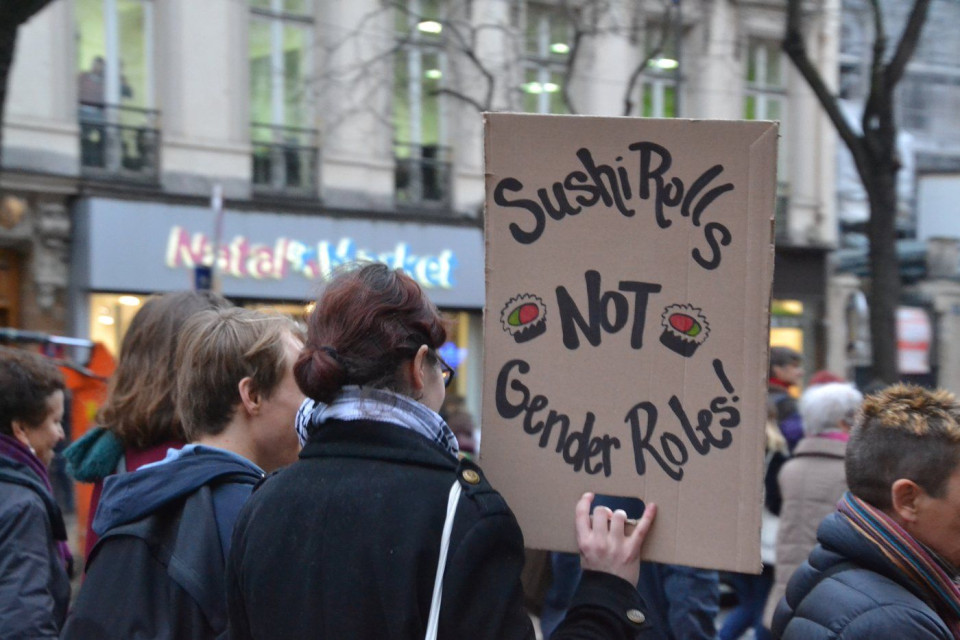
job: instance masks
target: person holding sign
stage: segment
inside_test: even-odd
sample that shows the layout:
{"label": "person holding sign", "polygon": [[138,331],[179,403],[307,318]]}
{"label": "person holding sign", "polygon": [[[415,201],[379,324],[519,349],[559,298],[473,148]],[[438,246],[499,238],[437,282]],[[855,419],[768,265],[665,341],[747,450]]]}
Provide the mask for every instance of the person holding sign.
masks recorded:
{"label": "person holding sign", "polygon": [[[309,440],[297,463],[263,482],[239,515],[233,538],[227,578],[230,633],[235,640],[300,638],[403,639],[436,638],[535,638],[534,628],[524,609],[520,575],[523,562],[523,536],[512,512],[475,463],[457,457],[457,439],[438,414],[453,372],[436,351],[447,339],[439,313],[412,278],[375,262],[339,273],[328,285],[308,320],[308,341],[295,367],[296,382],[316,405],[308,417]],[[589,513],[593,495],[587,492],[576,505],[575,525],[585,573],[569,615],[554,638],[632,638],[653,633],[645,624],[644,603],[634,587],[639,573],[641,547],[657,512],[653,504],[629,534],[624,512],[600,507]]]}

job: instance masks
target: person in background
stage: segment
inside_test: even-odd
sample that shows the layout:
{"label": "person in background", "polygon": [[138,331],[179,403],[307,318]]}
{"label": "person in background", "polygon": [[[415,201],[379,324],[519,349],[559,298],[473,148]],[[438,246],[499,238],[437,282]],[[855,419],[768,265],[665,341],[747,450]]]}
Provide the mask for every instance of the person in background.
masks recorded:
{"label": "person in background", "polygon": [[239,308],[198,312],[185,324],[176,357],[176,409],[190,444],[169,451],[166,458],[136,471],[107,478],[93,528],[101,537],[88,559],[87,576],[65,624],[62,640],[101,640],[139,638],[209,639],[222,637],[227,628],[225,570],[235,518],[255,485],[266,474],[294,461],[300,449],[292,423],[303,398],[293,377],[293,365],[302,346],[295,324],[287,318]]}
{"label": "person in background", "polygon": [[176,394],[175,356],[185,322],[199,311],[228,308],[233,305],[219,295],[204,291],[187,291],[159,296],[147,301],[134,317],[122,341],[118,366],[110,382],[106,399],[99,416],[100,426],[93,428],[64,451],[68,472],[75,480],[94,484],[89,511],[84,556],[88,557],[98,538],[92,527],[105,478],[113,474],[134,471],[144,465],[161,460],[171,448],[181,448],[186,442],[180,418],[175,412]]}
{"label": "person in background", "polygon": [[[442,638],[534,639],[534,627],[524,608],[520,576],[523,563],[523,537],[516,520],[502,497],[490,486],[475,463],[458,457],[458,441],[438,413],[453,372],[436,351],[447,340],[439,312],[412,278],[377,262],[340,271],[328,284],[308,320],[308,342],[296,366],[296,382],[315,403],[304,431],[310,438],[297,463],[262,482],[237,519],[228,567],[229,632],[232,640],[277,640],[307,638],[420,640],[432,629]],[[651,505],[632,533],[626,533],[626,513],[599,507],[589,514],[594,495],[586,493],[577,504],[575,522],[585,572],[568,619],[558,632],[560,637],[632,639],[653,631],[645,623],[644,605],[634,587],[639,571],[641,546],[657,510]],[[437,613],[436,626],[430,625],[431,611]]]}
{"label": "person in background", "polygon": [[0,347],[0,638],[7,640],[57,639],[66,614],[69,601],[72,558],[66,543],[67,536],[63,518],[52,493],[47,471],[54,455],[54,447],[64,436],[61,423],[64,412],[64,378],[56,367],[37,354]]}
{"label": "person in background", "polygon": [[760,574],[724,573],[724,579],[734,591],[737,597],[737,605],[725,619],[718,635],[718,640],[735,640],[741,637],[747,629],[752,628],[755,640],[767,640],[771,634],[762,619],[765,604],[772,586],[775,561],[775,542],[780,524],[779,515],[781,510],[782,498],[776,479],[789,454],[786,440],[775,421],[777,413],[768,405],[768,414],[765,426],[765,447],[764,500],[761,525],[761,550],[762,570]]}
{"label": "person in background", "polygon": [[775,411],[777,424],[784,436],[791,453],[803,434],[802,423],[797,410],[797,403],[790,389],[802,383],[804,372],[801,353],[787,347],[775,346],[770,348],[770,354],[768,378],[768,406]]}
{"label": "person in background", "polygon": [[805,434],[795,450],[792,459],[785,464],[779,474],[779,487],[783,502],[780,512],[780,525],[776,540],[775,582],[767,601],[764,619],[769,628],[777,604],[784,595],[788,581],[816,545],[816,532],[822,520],[836,509],[837,502],[847,489],[843,463],[849,434],[863,400],[863,395],[848,383],[834,382],[809,387],[802,395],[799,403]]}
{"label": "person in background", "polygon": [[845,471],[848,488],[834,512],[824,519],[817,532],[818,545],[792,576],[773,617],[772,636],[786,640],[813,640],[839,638],[846,640],[911,639],[955,640],[960,637],[960,588],[957,583],[960,552],[960,408],[954,395],[942,390],[932,391],[909,385],[895,385],[866,398],[850,435],[845,454]]}

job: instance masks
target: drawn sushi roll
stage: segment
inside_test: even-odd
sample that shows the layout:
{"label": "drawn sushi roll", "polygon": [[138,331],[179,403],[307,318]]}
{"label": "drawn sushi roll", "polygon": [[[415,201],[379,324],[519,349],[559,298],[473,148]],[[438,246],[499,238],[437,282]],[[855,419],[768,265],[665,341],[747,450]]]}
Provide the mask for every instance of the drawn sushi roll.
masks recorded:
{"label": "drawn sushi roll", "polygon": [[710,329],[707,321],[700,309],[688,304],[667,306],[662,314],[661,319],[663,330],[659,340],[664,346],[685,357],[691,357],[700,345],[707,339]]}
{"label": "drawn sushi roll", "polygon": [[501,312],[501,323],[504,330],[511,335],[517,343],[524,343],[546,332],[546,307],[541,298],[531,294],[521,294],[509,300]]}

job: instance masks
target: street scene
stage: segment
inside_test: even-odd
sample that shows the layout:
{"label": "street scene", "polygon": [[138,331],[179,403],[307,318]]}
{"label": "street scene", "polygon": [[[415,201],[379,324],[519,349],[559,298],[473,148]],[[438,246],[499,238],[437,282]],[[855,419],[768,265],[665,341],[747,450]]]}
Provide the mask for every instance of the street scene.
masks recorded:
{"label": "street scene", "polygon": [[4,0],[0,12],[0,639],[586,638],[712,640],[928,638],[960,640],[960,189],[960,2],[945,0]]}

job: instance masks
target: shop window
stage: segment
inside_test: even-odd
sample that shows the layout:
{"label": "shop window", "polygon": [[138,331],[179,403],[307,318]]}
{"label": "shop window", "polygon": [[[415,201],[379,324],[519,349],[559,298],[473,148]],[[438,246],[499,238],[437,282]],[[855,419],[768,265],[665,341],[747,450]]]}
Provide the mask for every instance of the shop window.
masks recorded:
{"label": "shop window", "polygon": [[76,0],[78,36],[77,58],[78,116],[80,126],[81,164],[85,176],[109,179],[121,178],[142,181],[158,180],[160,140],[160,115],[155,106],[153,64],[154,50],[153,33],[154,5],[152,0]]}
{"label": "shop window", "polygon": [[93,293],[89,299],[90,337],[92,341],[102,343],[114,358],[118,357],[123,337],[128,329],[133,318],[149,297],[138,294]]}
{"label": "shop window", "polygon": [[312,36],[314,24],[309,0],[251,0],[251,19],[249,31],[249,60],[251,103],[252,181],[256,191],[311,197],[317,195],[319,171],[319,134],[314,125],[313,103],[308,89],[313,71],[313,51]]}
{"label": "shop window", "polygon": [[452,168],[449,147],[445,145],[445,107],[442,92],[447,72],[446,57],[443,50],[444,28],[440,4],[434,0],[409,0],[396,8],[396,23],[398,46],[394,67],[394,93],[393,100],[395,176],[397,206],[447,210],[451,207]]}
{"label": "shop window", "polygon": [[572,32],[569,19],[564,8],[545,5],[529,4],[526,11],[524,73],[524,81],[521,87],[524,111],[532,113],[553,114],[563,114],[569,111],[563,97],[563,84],[572,44]]}

